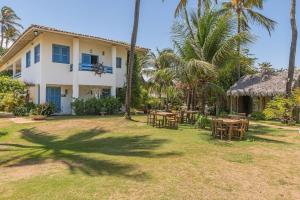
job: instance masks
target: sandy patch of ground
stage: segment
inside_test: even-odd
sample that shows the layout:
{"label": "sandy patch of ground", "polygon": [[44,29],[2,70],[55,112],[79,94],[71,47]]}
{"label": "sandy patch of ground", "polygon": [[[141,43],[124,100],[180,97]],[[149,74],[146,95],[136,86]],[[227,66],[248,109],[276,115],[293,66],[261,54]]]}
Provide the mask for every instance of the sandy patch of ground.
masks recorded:
{"label": "sandy patch of ground", "polygon": [[59,172],[62,169],[64,169],[68,167],[61,162],[54,162],[50,160],[44,163],[40,164],[26,165],[17,166],[9,167],[0,167],[1,174],[0,175],[0,185],[3,183],[13,181],[18,181],[18,180],[30,178],[34,176],[43,175],[51,173]]}
{"label": "sandy patch of ground", "polygon": [[26,124],[31,123],[42,122],[44,121],[39,121],[33,120],[29,118],[25,118],[20,117],[16,118],[10,118],[11,121],[17,124]]}

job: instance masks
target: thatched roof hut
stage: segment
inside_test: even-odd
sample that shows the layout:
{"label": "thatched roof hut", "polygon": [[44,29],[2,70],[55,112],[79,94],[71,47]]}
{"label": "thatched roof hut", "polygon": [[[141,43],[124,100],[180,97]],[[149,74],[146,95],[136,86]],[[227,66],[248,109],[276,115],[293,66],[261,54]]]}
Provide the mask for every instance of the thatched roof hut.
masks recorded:
{"label": "thatched roof hut", "polygon": [[[267,96],[284,95],[286,90],[286,86],[287,78],[288,74],[287,71],[280,71],[282,72],[264,73],[266,74],[260,73],[259,73],[252,75],[247,75],[243,77],[237,82],[227,91],[227,95],[230,96]],[[294,78],[293,87],[300,85],[299,84],[300,71],[299,70],[295,70]]]}
{"label": "thatched roof hut", "polygon": [[[262,111],[265,107],[268,102],[276,95],[282,95],[286,94],[286,86],[288,75],[288,71],[282,71],[280,72],[259,73],[252,75],[247,75],[243,77],[238,81],[227,91],[227,95],[230,100],[230,108],[231,112],[243,112],[249,114],[256,111]],[[300,76],[300,70],[295,70],[293,85],[293,88],[299,86]]]}

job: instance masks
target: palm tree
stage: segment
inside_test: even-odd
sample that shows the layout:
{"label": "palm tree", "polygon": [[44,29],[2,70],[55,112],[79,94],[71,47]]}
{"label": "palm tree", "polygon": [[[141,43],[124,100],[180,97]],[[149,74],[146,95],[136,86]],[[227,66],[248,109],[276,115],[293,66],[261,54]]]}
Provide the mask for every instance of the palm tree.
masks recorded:
{"label": "palm tree", "polygon": [[131,96],[132,74],[132,70],[134,63],[135,47],[137,38],[138,28],[139,19],[140,5],[140,0],[136,0],[135,3],[134,22],[134,24],[131,39],[131,46],[129,56],[129,62],[127,72],[127,80],[126,99],[125,107],[126,111],[126,117],[127,119],[131,119],[130,106],[131,108]]}
{"label": "palm tree", "polygon": [[296,0],[291,0],[291,5],[290,18],[292,33],[292,38],[290,50],[289,64],[288,71],[288,79],[286,87],[286,90],[287,96],[290,96],[292,92],[292,84],[294,77],[295,62],[297,43],[297,38],[298,34],[297,30],[296,19],[295,12],[296,14]]}
{"label": "palm tree", "polygon": [[4,34],[5,42],[5,47],[7,50],[9,42],[15,42],[20,35],[20,31],[13,27],[9,27],[9,28],[5,30]]}
{"label": "palm tree", "polygon": [[17,21],[21,19],[16,15],[15,11],[12,8],[5,6],[1,8],[0,19],[1,33],[1,37],[0,44],[3,49],[3,47],[5,34],[4,34],[7,29],[13,28],[17,29],[18,28],[23,28],[22,25],[17,22]]}
{"label": "palm tree", "polygon": [[[234,28],[234,23],[232,17],[229,15],[219,15],[219,13],[214,11],[207,11],[198,19],[196,13],[191,13],[190,22],[195,33],[195,37],[191,37],[187,32],[188,26],[184,21],[175,23],[173,27],[173,39],[176,47],[183,61],[182,68],[179,70],[180,72],[181,81],[186,84],[190,98],[193,101],[197,92],[202,96],[202,100],[204,101],[205,88],[212,85],[211,83],[216,79],[217,69],[229,63],[239,62],[243,57],[243,55],[238,55],[236,48],[238,43],[243,44],[252,41],[249,33],[245,31],[235,34],[233,34]],[[191,101],[189,101],[188,106],[189,106]]]}
{"label": "palm tree", "polygon": [[[272,30],[274,30],[276,22],[266,17],[260,13],[256,11],[255,10],[255,9],[259,9],[259,10],[263,9],[263,0],[231,0],[228,2],[224,2],[223,5],[223,9],[219,12],[224,13],[233,13],[236,15],[237,23],[237,32],[239,33],[242,31],[248,31],[250,28],[249,22],[251,21],[261,25],[266,28],[270,35]],[[242,52],[241,51],[241,44],[238,43],[237,48],[238,53]],[[238,74],[238,78],[240,78],[240,64],[238,64],[237,67]]]}
{"label": "palm tree", "polygon": [[176,68],[178,66],[180,58],[178,58],[176,54],[174,54],[173,50],[169,49],[165,49],[161,51],[157,49],[157,54],[151,53],[149,54],[147,63],[143,65],[143,75],[148,78],[146,83],[146,87],[150,93],[157,95],[160,100],[161,104],[163,104],[163,98],[166,98],[166,102],[170,101],[169,100],[169,96],[173,96],[172,92],[170,88],[174,88],[174,84]]}
{"label": "palm tree", "polygon": [[[201,16],[201,12],[203,8],[205,9],[209,9],[212,3],[212,1],[216,3],[219,1],[216,0],[197,0],[197,14],[199,18]],[[188,2],[188,0],[180,0],[176,8],[175,13],[175,17],[177,17],[180,13],[181,11],[185,10]]]}

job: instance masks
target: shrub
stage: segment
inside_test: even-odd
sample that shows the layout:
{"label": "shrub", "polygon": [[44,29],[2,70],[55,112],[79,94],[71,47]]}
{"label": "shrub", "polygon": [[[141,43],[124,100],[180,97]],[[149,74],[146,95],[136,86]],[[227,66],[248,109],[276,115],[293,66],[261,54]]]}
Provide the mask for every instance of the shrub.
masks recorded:
{"label": "shrub", "polygon": [[25,101],[24,102],[25,90],[26,89],[25,84],[24,84],[17,80],[12,79],[11,77],[5,76],[0,76],[0,109],[3,111],[9,112],[13,112],[13,111],[16,107],[23,106]]}
{"label": "shrub", "polygon": [[210,121],[207,117],[199,114],[197,117],[196,123],[195,125],[199,128],[205,129],[206,127],[210,127],[211,122]]}
{"label": "shrub", "polygon": [[9,93],[2,93],[0,96],[0,106],[1,110],[5,111],[6,112],[13,112],[13,110],[17,107],[23,106],[25,102],[24,100],[24,96],[21,96],[17,94],[12,92],[7,92]]}
{"label": "shrub", "polygon": [[294,97],[286,98],[282,96],[276,96],[274,99],[269,102],[266,106],[266,108],[263,112],[266,117],[266,119],[275,119],[288,120],[292,119],[293,115],[293,110],[295,106],[295,101]]}
{"label": "shrub", "polygon": [[83,99],[75,99],[73,103],[72,102],[72,107],[76,115],[97,115],[101,113],[101,112],[105,112],[108,114],[113,114],[119,111],[121,105],[118,99],[117,99],[113,97],[102,98],[98,99],[93,97],[85,100]]}
{"label": "shrub", "polygon": [[48,116],[52,115],[55,111],[55,105],[50,103],[51,104],[47,103],[44,103],[46,104],[42,104],[36,105],[36,107],[30,111],[30,114],[33,115],[39,115]]}
{"label": "shrub", "polygon": [[34,103],[30,102],[29,102],[24,105],[18,106],[14,108],[13,113],[16,116],[25,116],[29,115],[30,111],[36,108],[36,105]]}
{"label": "shrub", "polygon": [[75,99],[72,103],[72,107],[76,115],[85,115],[85,101],[82,99]]}
{"label": "shrub", "polygon": [[14,108],[13,112],[14,116],[27,116],[28,115],[27,108],[25,106],[22,106]]}
{"label": "shrub", "polygon": [[257,112],[253,112],[251,115],[251,118],[254,120],[265,120],[265,118],[266,118],[264,113],[263,112],[255,111]]}

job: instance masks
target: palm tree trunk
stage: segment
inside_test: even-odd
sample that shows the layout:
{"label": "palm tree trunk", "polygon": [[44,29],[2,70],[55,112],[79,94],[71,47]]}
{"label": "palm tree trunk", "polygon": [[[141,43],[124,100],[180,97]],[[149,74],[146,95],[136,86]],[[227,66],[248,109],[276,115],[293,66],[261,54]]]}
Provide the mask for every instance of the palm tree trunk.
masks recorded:
{"label": "palm tree trunk", "polygon": [[1,48],[3,48],[4,36],[4,27],[2,23],[1,28],[1,41],[0,42]]}
{"label": "palm tree trunk", "polygon": [[[238,12],[238,34],[240,34],[241,30],[241,15],[239,11]],[[240,79],[241,74],[240,65],[240,61],[238,61],[237,68],[238,79]],[[237,49],[238,56],[240,56],[241,47],[240,47],[241,45],[239,41],[238,40]]]}
{"label": "palm tree trunk", "polygon": [[298,34],[297,30],[296,19],[295,12],[296,14],[296,0],[291,0],[291,5],[290,18],[292,33],[292,39],[290,49],[289,63],[288,74],[288,79],[286,87],[286,90],[287,96],[290,96],[292,92],[292,84],[294,75],[295,63],[296,52],[297,44],[297,38]]}
{"label": "palm tree trunk", "polygon": [[6,37],[5,44],[6,50],[8,47],[9,39],[7,38]]}
{"label": "palm tree trunk", "polygon": [[136,0],[135,3],[134,23],[131,41],[131,45],[129,59],[129,63],[127,73],[128,71],[127,77],[127,81],[126,100],[125,106],[126,112],[126,117],[127,119],[131,119],[130,106],[131,108],[131,98],[132,72],[134,62],[135,48],[137,37],[138,28],[139,18],[140,4],[140,0]]}

